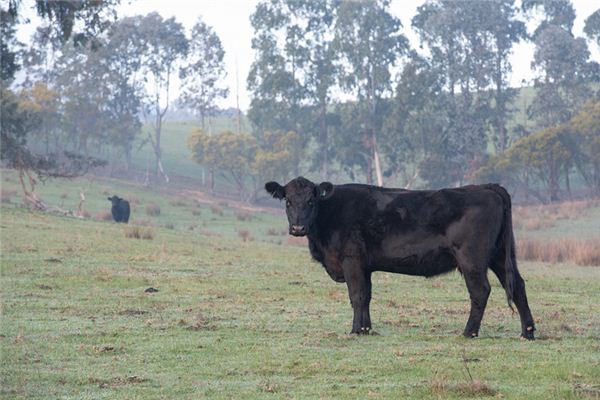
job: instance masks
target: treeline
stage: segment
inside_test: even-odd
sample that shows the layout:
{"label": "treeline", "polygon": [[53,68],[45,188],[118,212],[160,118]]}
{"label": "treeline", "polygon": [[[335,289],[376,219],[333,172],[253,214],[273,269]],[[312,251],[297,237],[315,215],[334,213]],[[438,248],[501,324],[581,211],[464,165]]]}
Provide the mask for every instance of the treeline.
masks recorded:
{"label": "treeline", "polygon": [[[15,32],[25,5],[18,1],[10,1],[7,8],[2,7],[2,93],[3,143],[13,143],[2,150],[3,161],[18,167],[32,168],[42,173],[50,168],[39,168],[44,160],[57,160],[64,152],[105,159],[110,165],[124,164],[130,169],[133,151],[149,143],[155,153],[154,176],[170,180],[162,163],[162,139],[164,118],[173,100],[170,96],[174,77],[179,76],[181,83],[178,106],[190,108],[203,122],[206,115],[215,109],[215,101],[227,95],[228,89],[221,84],[225,74],[223,61],[224,53],[221,43],[214,31],[200,18],[187,34],[182,25],[173,18],[164,19],[157,13],[116,19],[117,0],[102,2],[77,1],[67,2],[50,2],[36,0],[37,9],[44,22],[36,30],[29,44],[19,43]],[[26,163],[21,155],[26,149],[33,162]],[[143,121],[150,121],[151,129],[142,130]],[[83,30],[73,31],[78,22],[83,24]]]}
{"label": "treeline", "polygon": [[[574,184],[598,196],[598,138],[597,121],[599,64],[591,60],[588,45],[600,46],[600,9],[585,20],[584,38],[573,35],[575,9],[569,0],[473,1],[432,0],[419,7],[410,22],[420,41],[416,48],[411,47],[400,20],[390,12],[390,0],[354,1],[262,0],[252,15],[254,61],[246,82],[252,98],[247,116],[251,124],[250,132],[225,132],[209,135],[204,128],[192,133],[188,142],[193,158],[213,175],[220,174],[235,184],[242,198],[252,200],[265,179],[285,180],[298,174],[314,174],[325,180],[345,177],[362,182],[410,187],[443,187],[487,180],[499,181],[522,194],[548,203],[570,195]],[[223,64],[224,51],[215,32],[200,20],[188,35],[177,21],[152,14],[106,22],[65,40],[64,27],[58,30],[50,17],[27,50],[12,41],[3,41],[3,74],[11,59],[26,72],[27,80],[17,88],[11,87],[22,111],[35,114],[43,123],[25,128],[50,150],[67,148],[81,153],[108,148],[130,161],[135,137],[141,137],[141,117],[145,115],[154,121],[145,141],[150,142],[156,155],[155,174],[169,180],[161,162],[161,135],[173,75],[178,74],[182,80],[180,103],[196,112],[201,122],[215,109],[215,101],[227,94]],[[518,90],[509,85],[511,52],[520,41],[534,44],[532,95],[522,120],[516,123]],[[115,2],[71,2],[99,17],[116,8]],[[3,36],[11,37],[10,25],[3,24]],[[538,22],[529,32],[526,20]],[[1,18],[19,16],[8,11]]]}
{"label": "treeline", "polygon": [[[189,143],[197,162],[218,166],[212,155],[220,154],[224,164],[236,159],[235,174],[224,165],[218,167],[244,192],[243,184],[273,178],[285,180],[301,173],[312,173],[324,179],[342,174],[360,182],[418,187],[442,187],[489,180],[499,181],[527,197],[547,202],[571,195],[571,180],[582,181],[594,195],[598,195],[597,163],[599,128],[594,122],[600,66],[590,59],[589,43],[600,44],[600,9],[586,19],[584,39],[572,33],[575,11],[570,1],[523,1],[518,8],[516,1],[430,1],[418,8],[410,23],[420,38],[420,48],[411,48],[399,19],[390,13],[390,0],[361,2],[270,0],[260,2],[251,18],[254,34],[251,44],[256,54],[247,82],[252,98],[248,116],[253,126],[252,135],[239,135],[234,143],[230,132],[218,139],[196,131]],[[515,123],[518,90],[509,86],[508,78],[512,70],[509,57],[516,43],[529,41],[535,44],[533,94],[521,123]],[[540,24],[528,33],[524,21],[535,16]],[[252,185],[247,191],[261,189]]]}

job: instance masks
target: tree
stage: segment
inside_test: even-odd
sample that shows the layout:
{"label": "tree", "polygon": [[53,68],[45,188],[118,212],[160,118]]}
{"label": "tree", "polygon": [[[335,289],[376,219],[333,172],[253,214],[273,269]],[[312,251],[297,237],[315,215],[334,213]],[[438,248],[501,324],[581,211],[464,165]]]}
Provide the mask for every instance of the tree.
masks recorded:
{"label": "tree", "polygon": [[[105,29],[117,18],[116,7],[120,4],[120,0],[70,0],[66,1],[44,0],[35,0],[35,7],[39,17],[50,22],[50,26],[61,38],[63,43],[72,38],[75,45],[89,43],[97,46],[96,40]],[[15,17],[19,14],[22,4],[22,0],[8,0],[8,9]],[[84,22],[80,27],[76,24],[80,21]]]}
{"label": "tree", "polygon": [[598,79],[598,66],[594,63],[589,62],[590,53],[584,38],[575,38],[572,33],[573,22],[575,18],[575,12],[570,0],[561,0],[550,2],[546,2],[539,0],[530,0],[523,3],[523,7],[526,11],[537,10],[543,12],[543,20],[537,28],[533,36],[535,44],[534,59],[532,66],[537,74],[534,83],[536,90],[536,95],[528,111],[531,116],[535,118],[539,127],[544,128],[564,123],[571,118],[575,110],[579,109],[592,93],[589,85],[590,81]]}
{"label": "tree", "polygon": [[130,168],[134,140],[141,132],[141,123],[139,117],[142,105],[143,95],[142,59],[144,50],[143,38],[139,30],[142,22],[142,17],[132,17],[122,18],[112,25],[108,32],[107,40],[99,50],[92,54],[93,62],[101,65],[106,95],[104,104],[108,119],[108,125],[106,131],[107,140],[115,147],[121,149],[125,158],[127,169]]}
{"label": "tree", "polygon": [[[509,107],[517,92],[508,87],[507,77],[511,69],[508,57],[514,44],[527,36],[524,24],[517,19],[517,10],[514,0],[506,0],[494,2],[463,2],[436,0],[419,7],[412,23],[429,53],[425,57],[432,76],[438,75],[439,83],[434,88],[441,87],[440,95],[434,100],[438,105],[435,112],[447,116],[447,123],[438,131],[440,137],[435,141],[440,145],[426,160],[419,172],[442,184],[463,183],[486,157],[487,143],[492,139],[497,152],[502,152],[509,145],[509,137],[506,126],[512,112]],[[448,179],[443,179],[445,164],[448,169]]]}
{"label": "tree", "polygon": [[575,135],[575,139],[576,145],[572,151],[574,155],[573,160],[578,169],[591,191],[596,196],[600,196],[600,101],[594,100],[587,103],[579,113],[572,118],[568,125]]}
{"label": "tree", "polygon": [[250,200],[252,196],[248,196],[247,186],[248,180],[252,178],[253,174],[252,164],[254,160],[256,151],[256,139],[252,136],[248,134],[236,134],[230,131],[225,131],[215,135],[209,135],[200,129],[196,129],[188,139],[188,147],[192,153],[192,159],[201,164],[214,166],[215,170],[219,171],[225,179],[233,183],[236,187],[241,200],[246,201]]}
{"label": "tree", "polygon": [[344,90],[353,94],[358,102],[362,123],[363,143],[369,155],[364,172],[367,182],[371,184],[375,171],[377,185],[384,185],[377,142],[378,131],[382,123],[381,114],[377,112],[381,105],[381,99],[387,93],[391,92],[391,68],[408,49],[408,40],[400,33],[401,21],[389,13],[389,0],[379,0],[367,2],[340,2],[337,8],[337,18],[335,26],[335,49],[340,52],[342,72],[340,78],[341,85]]}
{"label": "tree", "polygon": [[169,107],[169,94],[172,74],[176,72],[180,60],[186,55],[188,48],[188,43],[181,24],[176,21],[174,17],[164,20],[158,13],[154,12],[147,15],[142,18],[139,28],[142,40],[144,44],[142,64],[148,80],[152,88],[149,94],[148,101],[154,121],[153,132],[147,133],[155,154],[155,176],[162,176],[167,183],[169,179],[162,164],[161,137],[163,119]]}
{"label": "tree", "polygon": [[17,169],[25,200],[29,205],[42,210],[51,210],[65,213],[65,210],[50,207],[35,194],[35,187],[38,180],[53,177],[73,177],[85,174],[92,168],[105,165],[104,161],[90,157],[86,157],[70,152],[41,155],[30,150],[28,140],[32,131],[39,128],[41,119],[39,114],[39,110],[29,104],[23,104],[11,90],[1,87],[0,113],[2,120],[0,127],[0,140],[2,144],[0,151],[0,158],[7,166]]}
{"label": "tree", "polygon": [[4,6],[0,6],[0,36],[2,39],[0,42],[0,79],[4,85],[4,82],[10,83],[13,79],[15,73],[19,70],[20,66],[18,62],[18,54],[22,45],[16,38],[16,27],[17,19],[15,13],[9,9],[5,9]]}
{"label": "tree", "polygon": [[[9,0],[7,9],[2,6],[0,11],[2,44],[1,49],[2,95],[0,115],[0,138],[2,143],[0,157],[6,165],[18,169],[25,199],[36,208],[48,209],[47,205],[34,194],[36,179],[44,179],[48,177],[71,177],[86,173],[91,168],[105,164],[100,160],[70,152],[39,154],[32,150],[28,144],[31,135],[39,129],[42,120],[36,107],[31,107],[36,102],[23,105],[14,93],[5,87],[19,67],[17,56],[19,43],[14,38],[14,26],[19,17],[21,0]],[[104,28],[108,20],[107,15],[114,15],[114,9],[119,0],[99,1],[93,0],[59,1],[35,0],[38,14],[59,32],[63,42],[72,36],[77,43],[85,42]],[[73,35],[73,28],[78,21],[82,21],[83,31]]]}
{"label": "tree", "polygon": [[252,39],[252,47],[257,55],[251,66],[247,81],[247,85],[252,97],[248,115],[258,137],[268,131],[296,131],[300,138],[298,146],[291,155],[291,162],[295,169],[295,174],[299,174],[300,163],[309,138],[303,125],[309,120],[306,109],[302,109],[302,103],[306,96],[306,89],[300,79],[300,74],[307,60],[307,49],[303,44],[303,29],[301,22],[306,21],[294,10],[294,1],[282,0],[264,0],[258,4],[250,20],[255,33]]}
{"label": "tree", "polygon": [[600,46],[600,8],[593,13],[586,19],[584,28],[584,32],[591,40],[595,41],[598,46]]}
{"label": "tree", "polygon": [[202,129],[205,129],[205,117],[216,108],[215,102],[220,98],[225,98],[228,94],[228,89],[220,86],[226,75],[223,60],[225,53],[222,47],[220,39],[211,27],[207,25],[199,18],[192,29],[189,44],[188,62],[181,70],[180,75],[182,79],[182,91],[180,102],[198,113],[200,117]]}
{"label": "tree", "polygon": [[[554,202],[559,200],[561,191],[560,178],[569,168],[575,155],[573,151],[574,147],[574,135],[568,125],[564,124],[558,126],[547,128],[516,141],[507,151],[492,158],[487,165],[477,171],[474,175],[477,181],[487,178],[497,178],[502,181],[512,181],[525,190],[527,194],[532,194],[545,203],[549,201]],[[534,179],[542,183],[546,190],[547,197],[542,196],[531,188]]]}

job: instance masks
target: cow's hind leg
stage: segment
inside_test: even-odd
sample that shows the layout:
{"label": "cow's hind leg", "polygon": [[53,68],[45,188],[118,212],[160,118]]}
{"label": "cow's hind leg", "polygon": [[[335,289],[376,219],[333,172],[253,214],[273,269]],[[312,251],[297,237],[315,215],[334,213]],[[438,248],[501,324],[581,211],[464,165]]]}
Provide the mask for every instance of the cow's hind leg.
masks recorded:
{"label": "cow's hind leg", "polygon": [[371,273],[363,269],[359,260],[351,258],[344,261],[343,264],[344,277],[348,287],[349,296],[354,314],[351,334],[369,334],[371,330],[371,324],[369,308],[371,297]]}
{"label": "cow's hind leg", "polygon": [[[513,264],[515,267],[514,285],[512,297],[519,314],[521,322],[521,336],[526,339],[530,340],[534,339],[535,324],[529,307],[525,287],[525,283],[516,267],[516,260],[513,255]],[[502,286],[506,289],[506,273],[504,261],[499,261],[491,263],[491,268],[498,278]]]}
{"label": "cow's hind leg", "polygon": [[477,337],[479,333],[480,326],[491,289],[485,269],[482,271],[477,269],[463,270],[463,274],[469,294],[471,302],[471,308],[469,318],[464,331],[463,335],[470,338]]}

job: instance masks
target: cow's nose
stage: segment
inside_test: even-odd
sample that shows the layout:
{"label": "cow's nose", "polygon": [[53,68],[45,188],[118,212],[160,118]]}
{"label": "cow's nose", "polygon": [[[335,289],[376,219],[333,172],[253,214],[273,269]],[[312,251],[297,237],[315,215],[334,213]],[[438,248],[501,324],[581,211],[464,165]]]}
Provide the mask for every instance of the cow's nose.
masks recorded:
{"label": "cow's nose", "polygon": [[305,229],[304,226],[300,225],[292,225],[291,228],[291,233],[294,234],[303,234]]}

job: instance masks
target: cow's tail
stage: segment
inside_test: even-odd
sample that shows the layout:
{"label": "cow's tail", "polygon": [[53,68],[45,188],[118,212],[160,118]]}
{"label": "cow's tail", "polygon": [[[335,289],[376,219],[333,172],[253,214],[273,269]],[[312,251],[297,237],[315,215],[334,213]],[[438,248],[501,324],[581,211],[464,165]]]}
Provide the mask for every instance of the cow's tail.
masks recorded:
{"label": "cow's tail", "polygon": [[505,279],[504,286],[507,298],[508,306],[514,311],[512,306],[515,284],[517,273],[515,243],[512,221],[512,211],[511,198],[506,189],[496,184],[492,184],[488,186],[501,197],[503,201],[503,211],[502,226],[499,238],[498,245],[504,248],[499,254],[504,254],[504,259]]}

